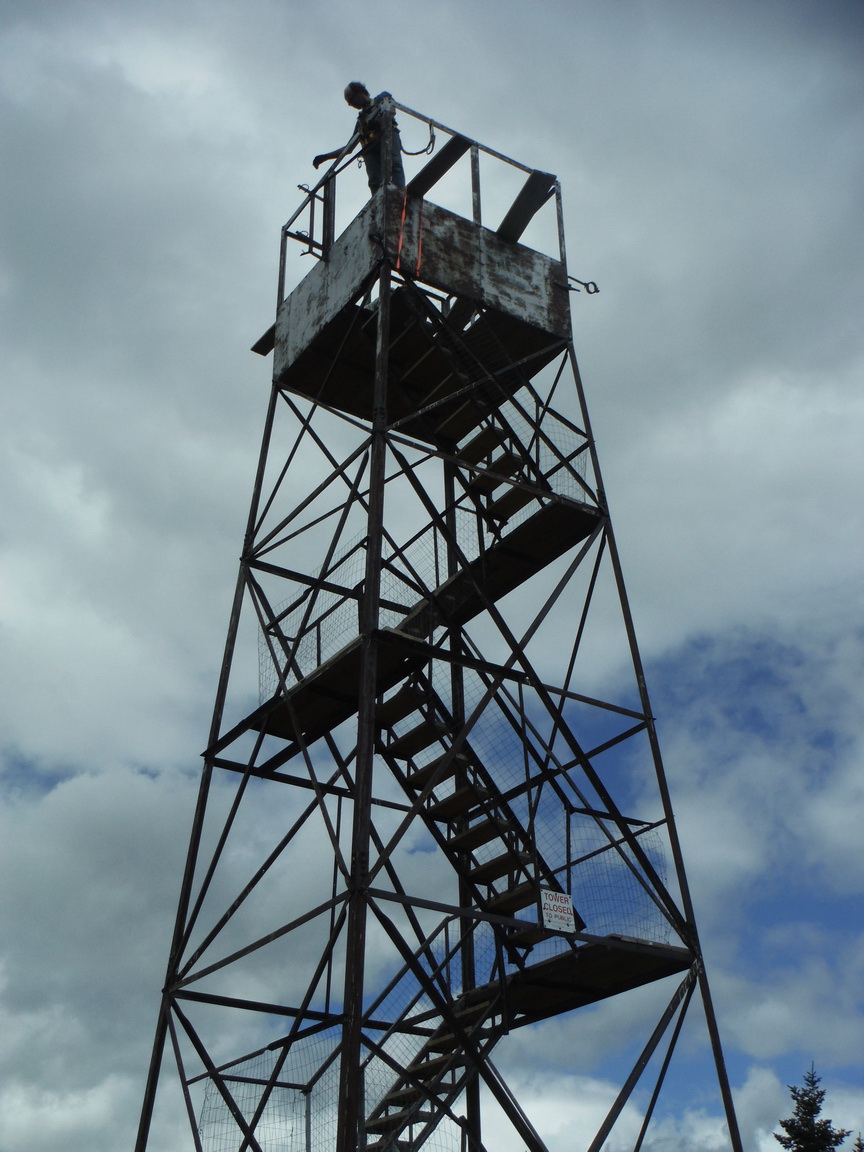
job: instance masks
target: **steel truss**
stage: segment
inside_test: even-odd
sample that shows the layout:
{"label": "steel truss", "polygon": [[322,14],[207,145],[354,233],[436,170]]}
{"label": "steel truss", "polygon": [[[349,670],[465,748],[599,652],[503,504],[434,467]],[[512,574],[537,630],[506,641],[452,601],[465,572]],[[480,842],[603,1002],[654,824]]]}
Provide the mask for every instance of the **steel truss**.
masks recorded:
{"label": "steel truss", "polygon": [[[255,350],[275,354],[273,384],[137,1145],[146,1149],[164,1051],[175,1061],[195,1149],[303,1152],[443,1148],[482,1152],[484,1110],[494,1106],[530,1152],[544,1152],[543,1141],[490,1058],[507,1033],[671,977],[672,992],[590,1149],[599,1151],[648,1066],[654,1075],[635,1149],[642,1146],[693,992],[700,991],[733,1150],[741,1148],[659,749],[571,338],[560,194],[556,178],[512,164],[525,182],[496,231],[480,223],[479,159],[505,159],[429,120],[448,139],[406,190],[382,188],[335,239],[336,163],[284,228],[277,321]],[[425,197],[463,156],[470,165],[472,220]],[[557,211],[558,252],[552,258],[518,241],[546,202]],[[320,259],[294,292],[284,299],[285,243],[293,237]],[[258,647],[259,699],[251,697],[253,637]]]}

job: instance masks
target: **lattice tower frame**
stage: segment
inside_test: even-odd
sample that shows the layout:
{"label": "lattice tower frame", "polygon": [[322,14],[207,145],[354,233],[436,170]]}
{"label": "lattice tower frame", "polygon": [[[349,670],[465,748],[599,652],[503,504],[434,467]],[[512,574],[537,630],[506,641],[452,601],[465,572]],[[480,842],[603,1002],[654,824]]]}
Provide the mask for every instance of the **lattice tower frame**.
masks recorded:
{"label": "lattice tower frame", "polygon": [[[384,185],[337,236],[336,187],[348,154],[335,162],[282,230],[277,319],[254,350],[274,357],[273,383],[136,1147],[147,1148],[166,1045],[171,1052],[197,1152],[388,1152],[436,1148],[483,1152],[485,1112],[493,1106],[529,1152],[545,1152],[544,1142],[490,1057],[509,1032],[666,980],[673,989],[588,1151],[600,1152],[649,1065],[655,1078],[633,1148],[642,1147],[693,993],[700,993],[732,1150],[741,1145],[664,769],[572,340],[569,293],[596,287],[568,277],[559,182],[420,116],[446,140],[404,190]],[[518,173],[521,186],[495,229],[481,220],[480,157]],[[318,260],[292,293],[285,295],[288,245],[298,242]],[[467,214],[436,202],[460,165],[470,170]],[[552,213],[557,250],[550,256],[522,241],[540,212]],[[259,700],[252,700],[250,642],[258,650]],[[418,114],[383,98],[384,121]]]}

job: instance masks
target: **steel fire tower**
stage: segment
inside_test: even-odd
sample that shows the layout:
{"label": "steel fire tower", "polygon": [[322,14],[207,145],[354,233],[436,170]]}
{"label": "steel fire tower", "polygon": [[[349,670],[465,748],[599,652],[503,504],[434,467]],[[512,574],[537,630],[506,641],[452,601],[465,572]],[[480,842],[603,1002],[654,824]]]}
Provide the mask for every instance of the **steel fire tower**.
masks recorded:
{"label": "steel fire tower", "polygon": [[[577,1146],[598,1152],[629,1102],[643,1113],[633,1147],[642,1147],[694,991],[703,1002],[712,1057],[733,1150],[740,1143],[664,774],[571,337],[570,292],[588,287],[567,275],[559,183],[385,98],[384,117],[430,133],[430,157],[403,191],[381,187],[337,237],[336,190],[349,160],[336,161],[283,229],[277,319],[253,350],[273,357],[273,384],[138,1138],[142,1152],[160,1122],[169,1065],[197,1152],[416,1152],[422,1146],[449,1152],[546,1148],[492,1057],[506,1059],[508,1034],[568,1013],[577,1050],[582,1020],[656,983],[658,1023],[631,1043],[632,1068],[598,1133]],[[298,241],[313,266],[286,297],[287,256]],[[546,219],[552,255],[527,244]]]}

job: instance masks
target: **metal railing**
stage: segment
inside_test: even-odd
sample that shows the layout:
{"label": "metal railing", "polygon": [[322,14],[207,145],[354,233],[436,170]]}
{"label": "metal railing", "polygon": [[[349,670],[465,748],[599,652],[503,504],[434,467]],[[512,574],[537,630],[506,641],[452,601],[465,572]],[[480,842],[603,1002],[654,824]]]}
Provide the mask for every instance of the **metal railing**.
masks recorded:
{"label": "metal railing", "polygon": [[[403,151],[407,155],[429,154],[431,158],[408,183],[406,191],[408,196],[424,196],[466,155],[470,170],[471,217],[475,223],[482,224],[482,196],[480,172],[480,155],[532,176],[538,176],[537,170],[480,143],[436,120],[397,102],[385,93],[380,97],[383,132],[391,134],[382,145],[382,156],[386,167],[396,112],[429,127],[429,144],[418,152]],[[289,240],[302,244],[305,252],[325,261],[336,237],[336,190],[338,177],[363,154],[357,151],[362,139],[356,131],[321,178],[312,186],[302,184],[297,187],[304,193],[302,201],[283,226],[281,236],[277,309],[285,297],[286,267]],[[564,237],[560,189],[557,180],[550,176],[554,186],[547,195],[556,197],[558,258],[565,263]],[[437,133],[446,136],[446,140],[439,148]]]}

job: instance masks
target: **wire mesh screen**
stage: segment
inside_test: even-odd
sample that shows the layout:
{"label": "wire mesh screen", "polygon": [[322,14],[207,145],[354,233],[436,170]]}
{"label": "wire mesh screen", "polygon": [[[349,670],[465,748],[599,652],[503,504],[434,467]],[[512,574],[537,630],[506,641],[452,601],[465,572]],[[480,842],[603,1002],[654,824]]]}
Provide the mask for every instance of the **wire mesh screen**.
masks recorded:
{"label": "wire mesh screen", "polygon": [[[365,539],[361,534],[337,550],[327,566],[314,574],[334,587],[310,587],[303,590],[292,604],[283,603],[277,608],[278,618],[259,636],[259,688],[261,700],[269,699],[279,688],[280,672],[288,687],[311,673],[359,636],[358,595],[364,578],[366,559]],[[541,412],[530,395],[517,404],[513,400],[502,406],[498,443],[519,451],[521,482],[540,489],[541,496],[531,495],[507,517],[505,535],[538,512],[539,501],[552,494],[584,502],[587,493],[579,482],[587,463],[582,435],[551,411]],[[381,578],[380,628],[397,628],[432,590],[439,589],[447,578],[448,544],[439,528],[430,522],[408,539],[385,548]],[[456,544],[466,563],[472,563],[492,542],[481,508],[464,494],[454,505]],[[406,629],[421,632],[430,625],[419,618],[413,630],[409,619]]]}
{"label": "wire mesh screen", "polygon": [[[253,1127],[255,1138],[264,1152],[306,1152],[331,1146],[335,1140],[336,1122],[335,1104],[338,1085],[338,1063],[329,1060],[335,1048],[337,1034],[330,1030],[296,1041],[285,1056],[284,1049],[266,1050],[223,1070],[225,1086],[246,1124]],[[199,1133],[204,1152],[236,1152],[242,1141],[242,1128],[213,1079],[207,1081],[199,1122]]]}
{"label": "wire mesh screen", "polygon": [[[618,843],[621,835],[609,819],[573,810],[580,796],[569,786],[567,773],[558,776],[555,787],[543,782],[539,769],[548,752],[539,715],[535,715],[536,728],[530,722],[531,710],[525,702],[497,695],[490,700],[484,677],[465,671],[462,682],[467,715],[477,710],[467,743],[494,783],[495,792],[508,795],[509,809],[528,836],[535,861],[539,885],[558,884],[571,895],[589,933],[599,935],[626,935],[654,943],[668,943],[671,937],[670,923],[650,893],[654,884],[645,882],[645,865],[628,846]],[[664,887],[667,883],[666,845],[660,831],[633,825],[639,848]],[[476,862],[481,865],[501,851],[497,841],[473,850]],[[434,675],[438,697],[448,698],[447,668],[436,667]],[[536,958],[564,945],[560,940],[538,945]],[[516,918],[537,921],[537,907],[532,904]],[[441,754],[436,746],[427,752],[430,758]],[[449,780],[443,789],[457,787]]]}
{"label": "wire mesh screen", "polygon": [[[259,634],[258,654],[259,670],[259,691],[262,702],[272,696],[278,688],[280,669],[288,686],[308,675],[358,635],[358,610],[356,597],[323,588],[305,590],[290,609],[287,601],[277,606],[277,623]],[[364,577],[366,553],[362,536],[354,539],[337,552],[325,570],[320,570],[315,574],[349,590],[359,587]]]}
{"label": "wire mesh screen", "polygon": [[[670,939],[670,923],[640,880],[644,868],[627,846],[613,846],[600,825],[593,817],[576,814],[571,817],[572,850],[575,863],[571,868],[573,891],[589,932],[599,935],[625,935],[656,943],[668,943]],[[663,842],[657,830],[652,829],[638,834],[638,843],[665,887],[667,880],[666,858]]]}

